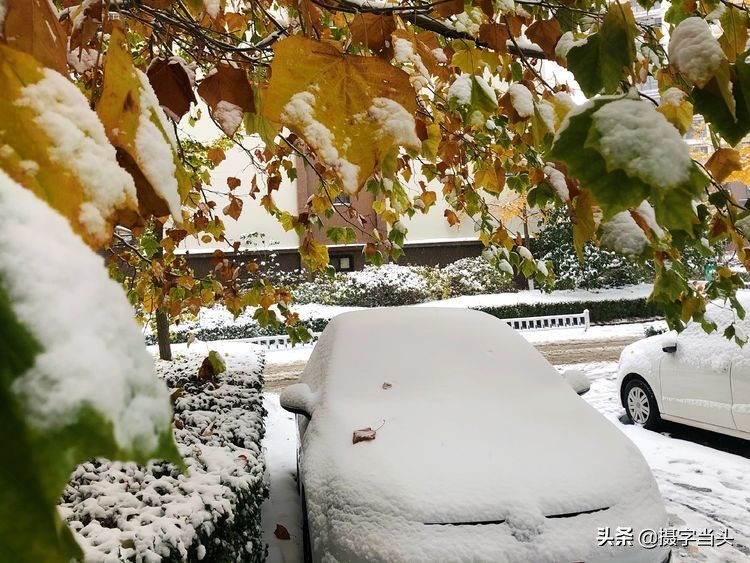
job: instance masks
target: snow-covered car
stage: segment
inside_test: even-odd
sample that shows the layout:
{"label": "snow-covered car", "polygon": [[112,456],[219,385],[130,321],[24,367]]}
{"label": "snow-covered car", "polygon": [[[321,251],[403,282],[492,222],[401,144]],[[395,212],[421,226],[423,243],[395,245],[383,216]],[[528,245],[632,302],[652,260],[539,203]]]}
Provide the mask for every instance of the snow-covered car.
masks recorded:
{"label": "snow-covered car", "polygon": [[[299,436],[299,479],[306,517],[306,559],[329,562],[447,562],[460,561],[515,562],[661,562],[670,559],[669,548],[644,549],[637,544],[641,530],[665,528],[668,519],[656,483],[641,453],[618,429],[579,397],[562,376],[521,336],[499,319],[477,311],[441,308],[386,308],[345,313],[334,318],[323,332],[299,381],[282,392],[281,406],[297,414]],[[600,537],[619,529],[631,529],[631,545],[614,545]]]}
{"label": "snow-covered car", "polygon": [[[731,307],[715,301],[707,306],[706,318],[717,324],[717,329],[708,335],[698,323],[691,322],[679,335],[673,331],[643,339],[626,347],[620,356],[618,376],[618,387],[622,404],[631,420],[637,424],[653,430],[664,419],[750,440],[750,346],[741,347],[724,336],[725,329],[733,323],[738,336],[745,339],[750,332],[750,321],[737,319]],[[750,297],[744,295],[739,298],[744,307],[750,306]]]}

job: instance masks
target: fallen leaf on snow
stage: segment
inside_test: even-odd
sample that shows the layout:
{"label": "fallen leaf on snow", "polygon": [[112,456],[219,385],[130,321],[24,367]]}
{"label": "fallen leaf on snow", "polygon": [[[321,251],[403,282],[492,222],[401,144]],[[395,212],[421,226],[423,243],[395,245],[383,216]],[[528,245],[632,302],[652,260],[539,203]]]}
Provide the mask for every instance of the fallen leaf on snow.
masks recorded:
{"label": "fallen leaf on snow", "polygon": [[387,382],[384,382],[382,386],[382,388],[386,390],[391,388],[392,386],[392,384]]}
{"label": "fallen leaf on snow", "polygon": [[277,524],[274,534],[277,539],[284,540],[290,540],[290,535],[287,529],[281,524]]}
{"label": "fallen leaf on snow", "polygon": [[352,443],[355,444],[359,442],[368,441],[373,441],[376,437],[376,431],[369,427],[364,429],[356,430],[353,433]]}

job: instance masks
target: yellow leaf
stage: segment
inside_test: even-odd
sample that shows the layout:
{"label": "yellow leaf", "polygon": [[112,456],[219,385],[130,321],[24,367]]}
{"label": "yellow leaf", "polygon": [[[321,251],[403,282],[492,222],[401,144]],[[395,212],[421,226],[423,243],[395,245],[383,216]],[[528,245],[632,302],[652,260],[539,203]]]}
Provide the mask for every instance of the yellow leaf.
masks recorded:
{"label": "yellow leaf", "polygon": [[31,56],[0,44],[0,153],[0,167],[16,181],[33,192],[67,219],[74,230],[89,244],[95,247],[103,244],[111,238],[113,222],[117,214],[127,211],[133,214],[136,207],[136,194],[132,178],[118,164],[115,151],[108,141],[104,129],[81,92],[66,78],[49,68],[45,69]]}
{"label": "yellow leaf", "polygon": [[498,162],[493,166],[477,170],[474,176],[474,179],[476,186],[480,187],[493,194],[499,194],[503,189],[505,185],[505,175],[504,171]]}
{"label": "yellow leaf", "polygon": [[720,148],[714,152],[705,165],[706,168],[717,182],[721,183],[733,172],[743,169],[740,155],[735,149],[727,148]]}
{"label": "yellow leaf", "polygon": [[408,75],[379,58],[344,55],[335,45],[294,36],[275,43],[271,80],[263,111],[265,116],[286,126],[300,136],[316,152],[319,159],[336,172],[344,189],[351,193],[356,192],[382,163],[388,152],[402,145],[418,151],[421,147],[413,117],[416,110],[416,102]]}
{"label": "yellow leaf", "polygon": [[181,163],[175,147],[176,141],[145,74],[134,67],[124,33],[118,26],[112,32],[104,66],[104,81],[101,95],[96,109],[111,142],[118,149],[118,159],[134,178],[138,194],[138,201],[141,215],[163,217],[171,214],[175,221],[181,221],[180,204],[190,191],[191,182]]}
{"label": "yellow leaf", "polygon": [[681,135],[685,135],[692,125],[693,119],[693,106],[688,100],[684,100],[678,105],[667,103],[662,104],[655,109],[664,115],[667,120],[677,128]]}
{"label": "yellow leaf", "polygon": [[302,260],[305,266],[312,271],[316,271],[325,269],[329,262],[329,256],[327,247],[314,239],[308,234],[304,239],[299,249]]}
{"label": "yellow leaf", "polygon": [[575,199],[574,208],[575,215],[573,219],[573,240],[576,251],[580,260],[583,260],[583,250],[584,244],[588,241],[593,240],[596,232],[596,223],[594,217],[594,210],[595,200],[588,190],[581,190]]}

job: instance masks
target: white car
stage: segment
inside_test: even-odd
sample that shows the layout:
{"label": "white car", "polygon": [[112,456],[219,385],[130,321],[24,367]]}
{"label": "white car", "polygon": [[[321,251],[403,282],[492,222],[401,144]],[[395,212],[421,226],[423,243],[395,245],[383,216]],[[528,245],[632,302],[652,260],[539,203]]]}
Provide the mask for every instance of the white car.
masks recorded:
{"label": "white car", "polygon": [[[460,309],[398,308],[350,312],[335,317],[324,331],[299,381],[282,392],[281,405],[299,416],[299,477],[306,517],[306,560],[330,562],[576,562],[662,562],[670,559],[670,548],[643,549],[638,543],[640,531],[667,527],[667,516],[656,483],[640,451],[616,427],[580,398],[561,375],[522,337],[502,321],[481,312]],[[619,528],[629,530],[633,537],[618,546],[606,539]]]}
{"label": "white car", "polygon": [[[618,384],[621,401],[629,417],[634,423],[650,429],[656,428],[663,419],[743,438],[750,439],[750,344],[743,347],[724,337],[724,329],[734,321],[738,334],[750,334],[750,322],[736,318],[732,309],[719,303],[711,303],[707,308],[706,316],[717,324],[718,329],[710,334],[706,333],[698,323],[690,323],[682,333],[671,332],[647,338],[627,346],[622,352],[619,363]],[[743,297],[744,306],[750,305],[750,299]]]}

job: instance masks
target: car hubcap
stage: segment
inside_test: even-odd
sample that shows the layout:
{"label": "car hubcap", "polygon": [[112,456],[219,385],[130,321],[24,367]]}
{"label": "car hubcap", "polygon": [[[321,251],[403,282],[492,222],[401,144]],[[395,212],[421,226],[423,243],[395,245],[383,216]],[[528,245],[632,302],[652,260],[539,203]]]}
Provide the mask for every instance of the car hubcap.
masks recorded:
{"label": "car hubcap", "polygon": [[649,417],[650,409],[648,398],[644,390],[639,387],[633,387],[630,391],[628,397],[628,409],[631,417],[636,424],[645,424]]}

